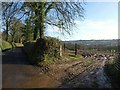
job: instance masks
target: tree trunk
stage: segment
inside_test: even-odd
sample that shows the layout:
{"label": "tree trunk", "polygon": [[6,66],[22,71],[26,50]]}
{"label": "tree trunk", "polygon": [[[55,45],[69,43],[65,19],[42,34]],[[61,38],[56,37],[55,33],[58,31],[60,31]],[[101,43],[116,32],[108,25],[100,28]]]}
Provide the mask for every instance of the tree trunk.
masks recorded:
{"label": "tree trunk", "polygon": [[[35,26],[33,39],[34,40],[38,39],[37,38],[38,30],[39,28],[38,27],[39,25],[38,20],[39,19],[35,20]],[[39,16],[39,14],[37,10],[35,10],[35,15],[38,16]]]}
{"label": "tree trunk", "polygon": [[12,42],[14,42],[14,37],[12,35]]}
{"label": "tree trunk", "polygon": [[21,37],[20,42],[22,45],[22,39]]}
{"label": "tree trunk", "polygon": [[43,33],[44,28],[43,30],[43,24],[44,23],[40,22],[40,31],[39,32],[40,38],[43,38],[44,34]]}
{"label": "tree trunk", "polygon": [[40,28],[39,32],[40,38],[43,38],[44,34],[44,3],[42,1],[40,7],[41,8],[40,13],[40,18],[39,16],[40,20]]}
{"label": "tree trunk", "polygon": [[8,26],[9,28],[7,21],[6,22],[6,36],[5,40],[8,41]]}
{"label": "tree trunk", "polygon": [[35,25],[34,35],[33,40],[36,40],[37,39],[37,35],[38,31],[37,25]]}

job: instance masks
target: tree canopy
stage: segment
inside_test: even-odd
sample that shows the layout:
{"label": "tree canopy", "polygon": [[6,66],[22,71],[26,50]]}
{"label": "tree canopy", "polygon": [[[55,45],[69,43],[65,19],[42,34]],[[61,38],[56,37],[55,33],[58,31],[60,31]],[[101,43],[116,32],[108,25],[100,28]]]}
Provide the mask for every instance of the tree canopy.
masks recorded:
{"label": "tree canopy", "polygon": [[[33,34],[29,36],[31,37],[35,40],[40,37],[41,38],[45,37],[44,36],[45,29],[48,25],[52,25],[57,27],[60,28],[60,29],[62,33],[67,32],[69,35],[72,29],[75,24],[75,22],[74,22],[76,18],[79,19],[85,18],[84,17],[84,8],[82,6],[83,2],[21,2],[4,2],[2,3],[3,19],[3,23],[4,31],[6,35],[5,40],[8,41],[9,33],[10,32],[14,32],[11,30],[12,20],[13,22],[14,18],[18,19],[16,21],[15,19],[14,25],[16,25],[15,23],[23,22],[22,23],[23,28],[22,28],[24,32],[20,32],[25,34],[25,30],[27,31],[28,29],[32,31],[29,33]],[[25,29],[25,28],[29,26],[29,28]],[[18,25],[15,27],[19,27]],[[27,20],[27,24],[26,22]],[[39,35],[38,33],[39,31]]]}

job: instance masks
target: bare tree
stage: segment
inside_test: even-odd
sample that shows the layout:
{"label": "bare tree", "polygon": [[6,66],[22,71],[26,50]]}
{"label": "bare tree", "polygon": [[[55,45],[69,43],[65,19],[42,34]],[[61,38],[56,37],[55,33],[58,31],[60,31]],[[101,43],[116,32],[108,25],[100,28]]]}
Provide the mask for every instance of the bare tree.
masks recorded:
{"label": "bare tree", "polygon": [[[10,41],[13,42],[14,42],[16,37],[17,37],[17,39],[21,39],[22,37],[21,38],[22,34],[23,25],[22,22],[19,20],[18,22],[17,18],[13,18],[11,22],[10,28],[9,32],[12,40]],[[18,23],[15,23],[16,22]],[[17,41],[18,41],[19,40],[17,40]]]}
{"label": "bare tree", "polygon": [[[2,2],[2,21],[3,29],[6,35],[6,36],[5,40],[8,41],[8,39],[10,27],[12,20],[13,18],[14,20],[15,15],[19,13],[20,13],[21,5],[21,3],[19,2]],[[15,21],[14,23],[16,23]],[[18,21],[19,21],[19,20],[18,19]]]}
{"label": "bare tree", "polygon": [[[39,34],[40,38],[43,38],[44,34],[44,32],[46,25],[52,25],[57,27],[61,29],[62,31],[60,32],[64,32],[64,31],[68,33],[69,35],[72,28],[75,24],[75,22],[74,22],[76,18],[80,18],[78,19],[84,18],[84,10],[82,6],[83,2],[25,2],[23,6],[24,6],[24,9],[28,9],[24,11],[29,11],[32,15],[32,16],[31,20],[32,19],[36,22],[34,23],[38,28],[35,29],[38,30],[39,30]],[[32,14],[31,12],[32,10]],[[34,35],[36,35],[35,33]]]}

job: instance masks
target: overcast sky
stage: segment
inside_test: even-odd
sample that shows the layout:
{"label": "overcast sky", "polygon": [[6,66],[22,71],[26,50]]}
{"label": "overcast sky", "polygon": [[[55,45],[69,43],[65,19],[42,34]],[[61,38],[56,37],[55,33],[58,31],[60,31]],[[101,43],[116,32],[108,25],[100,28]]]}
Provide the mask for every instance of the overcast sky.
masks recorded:
{"label": "overcast sky", "polygon": [[79,20],[77,19],[75,20],[77,28],[75,28],[71,35],[69,35],[65,34],[64,36],[60,34],[59,35],[58,28],[54,27],[51,27],[47,28],[46,32],[46,36],[47,35],[51,36],[56,37],[62,40],[82,40],[80,39],[84,40],[99,39],[117,39],[118,37],[118,3],[116,2],[87,2],[85,6],[84,4],[85,13],[84,11],[85,15],[85,17],[84,21]]}

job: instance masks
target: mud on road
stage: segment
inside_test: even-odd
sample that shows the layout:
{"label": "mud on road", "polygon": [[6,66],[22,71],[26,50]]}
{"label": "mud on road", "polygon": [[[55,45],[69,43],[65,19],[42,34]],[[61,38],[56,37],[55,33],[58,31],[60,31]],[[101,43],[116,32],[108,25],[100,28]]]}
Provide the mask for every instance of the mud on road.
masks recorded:
{"label": "mud on road", "polygon": [[[79,61],[75,61],[62,63],[58,64],[53,64],[46,67],[41,67],[43,68],[36,67],[30,64],[29,61],[25,55],[22,51],[22,48],[15,48],[15,49],[7,51],[2,54],[2,71],[3,69],[2,76],[2,84],[3,88],[61,88],[66,87],[68,88],[73,87],[71,88],[75,87],[84,88],[82,87],[91,88],[95,87],[98,88],[110,88],[112,87],[109,81],[107,76],[105,74],[103,69],[104,63],[104,61],[102,60],[94,60],[90,59],[93,63],[92,64],[86,63],[86,58]],[[87,59],[89,60],[89,58]]]}

